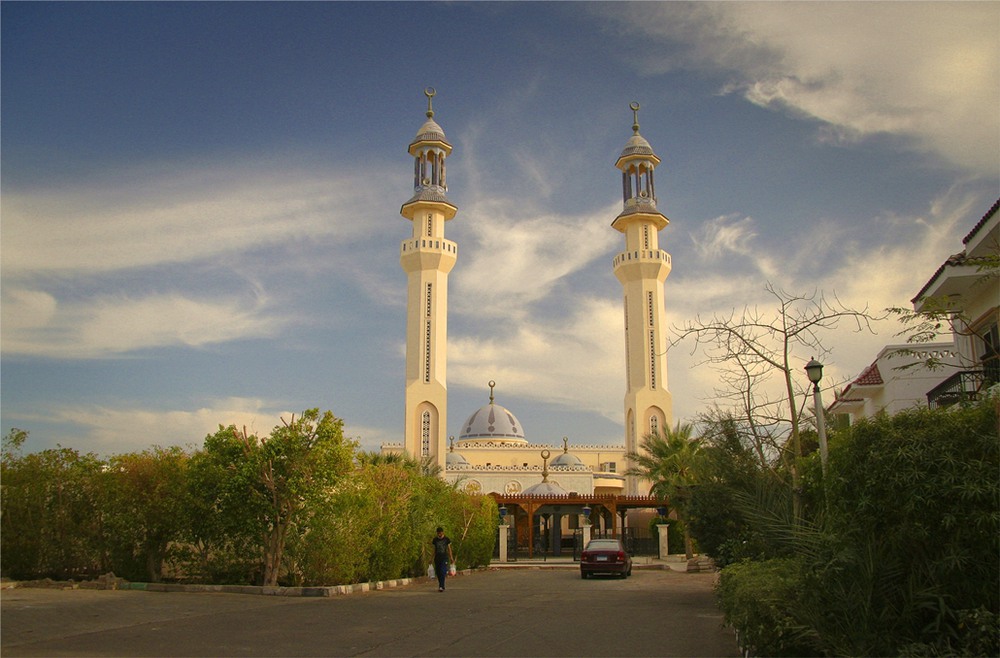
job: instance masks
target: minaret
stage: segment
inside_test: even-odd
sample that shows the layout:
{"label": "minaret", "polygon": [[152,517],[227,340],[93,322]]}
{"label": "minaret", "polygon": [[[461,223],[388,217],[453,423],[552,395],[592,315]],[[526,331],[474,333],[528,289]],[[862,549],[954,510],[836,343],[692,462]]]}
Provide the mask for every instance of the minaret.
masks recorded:
{"label": "minaret", "polygon": [[400,262],[408,280],[404,450],[417,460],[428,456],[444,470],[446,458],[447,389],[446,380],[448,275],[457,260],[457,244],[444,238],[445,222],[455,216],[457,207],[446,198],[445,160],[452,150],[442,129],[433,119],[432,99],[436,92],[432,87],[424,91],[428,101],[427,118],[407,150],[414,158],[414,195],[401,207],[400,214],[412,222],[412,237],[401,243]]}
{"label": "minaret", "polygon": [[[630,103],[634,117],[633,132],[615,165],[623,174],[623,209],[611,226],[625,235],[625,250],[617,255],[613,262],[614,273],[623,286],[625,331],[626,391],[624,402],[625,418],[625,447],[627,452],[637,452],[644,436],[652,432],[660,431],[672,423],[672,398],[667,386],[664,283],[671,269],[671,256],[659,248],[659,231],[668,225],[669,219],[657,210],[653,172],[660,161],[647,141],[639,134],[638,103]],[[629,476],[626,483],[626,494],[641,493],[637,479]]]}

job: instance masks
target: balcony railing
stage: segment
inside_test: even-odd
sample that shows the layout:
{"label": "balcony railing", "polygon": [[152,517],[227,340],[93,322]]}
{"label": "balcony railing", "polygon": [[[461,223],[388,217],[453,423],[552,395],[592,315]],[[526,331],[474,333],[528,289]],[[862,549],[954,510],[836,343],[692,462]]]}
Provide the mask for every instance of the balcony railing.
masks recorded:
{"label": "balcony railing", "polygon": [[986,382],[985,370],[967,370],[955,373],[927,393],[928,404],[930,408],[946,407],[957,403],[974,401],[979,398]]}

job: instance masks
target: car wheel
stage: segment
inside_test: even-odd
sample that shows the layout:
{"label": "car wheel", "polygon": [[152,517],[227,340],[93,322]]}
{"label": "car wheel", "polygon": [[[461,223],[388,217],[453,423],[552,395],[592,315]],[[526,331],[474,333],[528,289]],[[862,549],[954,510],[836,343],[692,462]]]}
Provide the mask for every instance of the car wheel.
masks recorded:
{"label": "car wheel", "polygon": [[588,576],[587,573],[583,572],[581,572],[581,578],[583,579],[587,579]]}

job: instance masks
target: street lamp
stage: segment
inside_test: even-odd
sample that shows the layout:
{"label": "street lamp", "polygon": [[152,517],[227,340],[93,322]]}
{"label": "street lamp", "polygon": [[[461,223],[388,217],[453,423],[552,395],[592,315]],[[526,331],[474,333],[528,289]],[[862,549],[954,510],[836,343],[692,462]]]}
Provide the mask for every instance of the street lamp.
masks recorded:
{"label": "street lamp", "polygon": [[590,506],[585,504],[582,510],[583,515],[585,520],[585,524],[589,524],[589,520],[592,510]]}
{"label": "street lamp", "polygon": [[506,524],[506,517],[508,513],[506,506],[502,504],[499,508],[499,512],[501,524]]}
{"label": "street lamp", "polygon": [[813,394],[814,398],[815,412],[817,419],[817,428],[819,439],[820,453],[823,476],[826,477],[827,471],[827,443],[825,423],[825,417],[821,395],[821,390],[819,384],[822,378],[823,364],[819,362],[813,357],[805,366],[808,378],[813,384]]}

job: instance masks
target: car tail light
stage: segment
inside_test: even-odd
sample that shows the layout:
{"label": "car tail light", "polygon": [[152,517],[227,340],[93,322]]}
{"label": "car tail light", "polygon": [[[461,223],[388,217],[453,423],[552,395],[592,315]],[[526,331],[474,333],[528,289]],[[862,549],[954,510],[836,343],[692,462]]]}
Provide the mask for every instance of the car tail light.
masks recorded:
{"label": "car tail light", "polygon": [[619,562],[620,561],[624,562],[625,558],[625,553],[621,551],[620,550],[617,554],[617,558]]}
{"label": "car tail light", "polygon": [[585,551],[584,550],[581,554],[581,560],[585,561],[589,559],[589,553]]}

